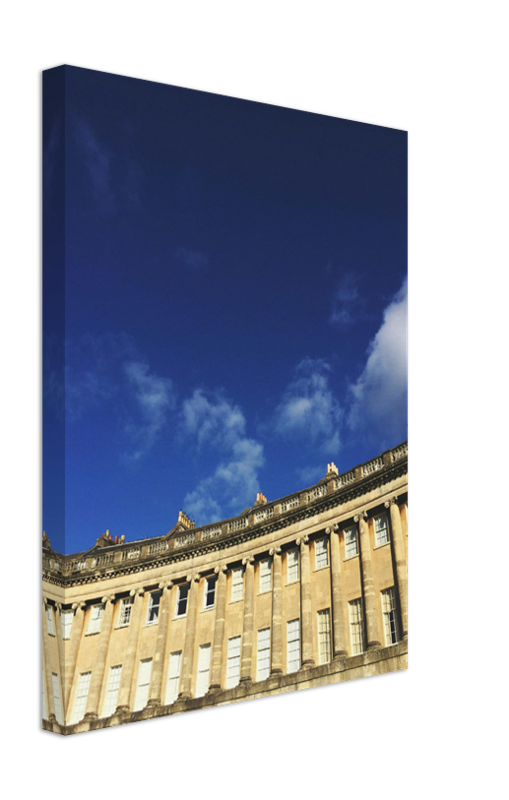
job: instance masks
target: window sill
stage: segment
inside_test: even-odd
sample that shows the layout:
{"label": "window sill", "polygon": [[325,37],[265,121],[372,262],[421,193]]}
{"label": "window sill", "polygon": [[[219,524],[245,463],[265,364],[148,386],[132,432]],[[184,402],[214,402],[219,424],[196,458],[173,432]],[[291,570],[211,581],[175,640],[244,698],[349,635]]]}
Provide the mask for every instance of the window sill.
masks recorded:
{"label": "window sill", "polygon": [[358,552],[357,554],[350,556],[344,558],[343,560],[344,562],[352,560],[359,557],[359,556]]}
{"label": "window sill", "polygon": [[88,632],[88,630],[85,634],[85,636],[92,636],[97,635],[101,632],[99,631],[92,631]]}
{"label": "window sill", "polygon": [[202,613],[205,612],[214,610],[215,606],[216,605],[211,605],[213,606],[209,606],[202,609]]}
{"label": "window sill", "polygon": [[322,571],[329,568],[331,566],[328,564],[321,567],[315,567],[313,571],[315,573],[319,571]]}
{"label": "window sill", "polygon": [[177,620],[186,618],[187,614],[187,613],[185,614],[177,615],[172,619]]}
{"label": "window sill", "polygon": [[266,594],[270,594],[272,592],[272,588],[258,592],[258,596]]}
{"label": "window sill", "polygon": [[158,625],[158,620],[154,620],[156,621],[148,622],[146,623],[144,627],[153,627]]}
{"label": "window sill", "polygon": [[377,545],[372,549],[377,550],[387,546],[391,544],[391,541],[387,541],[389,542],[384,542],[383,544]]}
{"label": "window sill", "polygon": [[243,597],[235,600],[231,600],[230,599],[229,604],[239,603],[237,602],[242,602],[244,598]]}
{"label": "window sill", "polygon": [[300,578],[298,578],[296,579],[286,583],[285,586],[289,586],[294,585],[300,583]]}

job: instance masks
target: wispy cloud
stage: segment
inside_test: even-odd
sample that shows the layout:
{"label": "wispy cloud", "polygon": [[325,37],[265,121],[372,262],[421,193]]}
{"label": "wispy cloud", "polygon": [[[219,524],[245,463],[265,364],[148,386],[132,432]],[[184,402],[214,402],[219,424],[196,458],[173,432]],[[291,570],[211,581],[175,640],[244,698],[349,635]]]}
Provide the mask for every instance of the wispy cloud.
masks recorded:
{"label": "wispy cloud", "polygon": [[73,117],[72,128],[76,139],[82,150],[91,186],[92,193],[95,201],[102,211],[113,211],[115,204],[114,194],[111,183],[111,173],[112,155],[107,147],[101,143],[89,124],[83,118]]}
{"label": "wispy cloud", "polygon": [[190,270],[197,271],[204,267],[208,264],[208,256],[207,254],[197,250],[193,250],[183,247],[179,247],[176,251],[176,255],[177,259],[186,265]]}
{"label": "wispy cloud", "polygon": [[406,438],[407,399],[407,280],[383,312],[383,323],[368,348],[366,364],[358,380],[350,388],[353,399],[348,416],[348,426],[355,431],[374,425],[377,429],[393,439]]}
{"label": "wispy cloud", "polygon": [[364,300],[360,295],[355,276],[351,273],[346,273],[342,278],[337,287],[334,294],[332,312],[330,318],[331,323],[343,328],[349,327],[356,322],[363,312],[364,306]]}
{"label": "wispy cloud", "polygon": [[330,366],[325,360],[305,358],[297,367],[295,379],[289,384],[276,411],[275,420],[275,432],[283,436],[307,439],[324,453],[334,455],[339,451],[340,443],[339,427],[342,417],[342,410],[329,385]]}
{"label": "wispy cloud", "polygon": [[147,364],[139,361],[129,361],[124,364],[124,370],[130,385],[134,392],[135,399],[139,407],[141,418],[139,422],[130,421],[126,426],[126,431],[136,445],[135,449],[129,456],[131,460],[136,461],[151,449],[166,423],[168,411],[175,407],[176,401],[172,381],[167,378],[163,378],[151,373]]}
{"label": "wispy cloud", "polygon": [[182,405],[182,421],[183,429],[186,434],[195,438],[198,448],[210,447],[216,451],[220,461],[212,475],[205,478],[185,498],[185,511],[202,524],[220,519],[226,515],[240,513],[244,508],[252,505],[259,489],[258,471],[264,464],[263,445],[246,436],[246,421],[241,409],[219,393],[206,393],[198,388]]}

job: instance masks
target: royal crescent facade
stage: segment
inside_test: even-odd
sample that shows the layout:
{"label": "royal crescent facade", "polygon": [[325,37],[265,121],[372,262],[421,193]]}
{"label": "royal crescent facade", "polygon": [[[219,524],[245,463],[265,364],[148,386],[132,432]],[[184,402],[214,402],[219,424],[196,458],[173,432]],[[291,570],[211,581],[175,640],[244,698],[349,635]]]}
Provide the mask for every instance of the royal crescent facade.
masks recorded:
{"label": "royal crescent facade", "polygon": [[163,536],[127,542],[103,534],[89,551],[63,556],[53,551],[48,536],[43,537],[43,728],[68,735],[160,716],[389,672],[407,668],[408,636],[407,543],[408,467],[406,442],[341,475],[331,463],[323,479],[314,486],[270,503],[260,492],[253,507],[232,519],[197,528],[182,511],[174,528]]}

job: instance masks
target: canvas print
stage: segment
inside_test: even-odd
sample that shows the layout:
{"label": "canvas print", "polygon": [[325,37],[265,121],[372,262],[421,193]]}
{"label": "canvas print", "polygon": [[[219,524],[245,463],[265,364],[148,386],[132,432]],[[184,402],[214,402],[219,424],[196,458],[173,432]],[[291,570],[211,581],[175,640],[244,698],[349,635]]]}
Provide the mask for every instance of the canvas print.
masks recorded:
{"label": "canvas print", "polygon": [[44,729],[66,735],[327,685],[331,704],[340,703],[343,682],[407,668],[408,647],[407,258],[407,135],[405,131],[62,65],[43,73],[43,524],[42,547],[42,716]]}

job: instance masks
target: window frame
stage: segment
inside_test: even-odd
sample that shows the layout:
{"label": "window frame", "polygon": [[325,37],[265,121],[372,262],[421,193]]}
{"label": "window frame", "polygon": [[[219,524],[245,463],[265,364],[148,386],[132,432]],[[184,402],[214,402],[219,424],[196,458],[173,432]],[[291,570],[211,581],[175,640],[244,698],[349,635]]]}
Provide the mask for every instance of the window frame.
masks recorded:
{"label": "window frame", "polygon": [[[257,631],[257,651],[256,680],[258,681],[265,680],[270,677],[271,663],[271,627],[267,627]],[[268,666],[265,666],[261,669],[260,665],[261,657],[265,660],[267,651],[268,651]],[[261,634],[266,634],[266,642],[261,638]],[[259,675],[261,671],[266,672],[263,676]],[[265,644],[267,646],[260,647],[261,644]]]}
{"label": "window frame", "polygon": [[[373,517],[373,527],[375,538],[375,548],[383,546],[391,542],[388,517],[387,513],[383,512],[378,514]],[[385,527],[380,530],[377,530],[377,522],[382,519],[385,520]],[[380,534],[385,533],[386,538],[382,542],[380,539]]]}
{"label": "window frame", "polygon": [[[385,642],[385,646],[388,647],[398,643],[399,641],[399,629],[397,615],[397,609],[395,587],[393,586],[381,591],[381,602]],[[386,604],[384,600],[389,599],[389,609],[385,608]],[[391,641],[387,641],[390,637]]]}
{"label": "window frame", "polygon": [[[148,606],[147,604],[146,626],[152,626],[158,624],[159,618],[160,609],[162,597],[162,591],[160,588],[149,593]],[[156,609],[156,616],[150,620],[150,615],[154,612],[154,609]],[[156,605],[153,599],[155,595],[158,595],[158,600]]]}
{"label": "window frame", "polygon": [[[287,620],[286,643],[286,662],[287,674],[292,674],[300,669],[301,665],[301,634],[300,617],[292,620]],[[290,644],[296,641],[298,642],[298,646],[296,649],[297,655],[297,659],[292,659],[292,664],[296,662],[298,666],[294,668],[290,668],[290,661],[289,657],[290,651]],[[295,624],[297,622],[297,637],[290,639],[290,633],[291,631],[290,626]]]}
{"label": "window frame", "polygon": [[[231,581],[230,602],[237,602],[244,599],[244,568],[240,567],[231,570]],[[236,591],[240,592],[240,596],[234,596]],[[235,576],[240,576],[240,580],[235,581]]]}
{"label": "window frame", "polygon": [[[152,674],[153,662],[153,658],[144,658],[139,661],[138,673],[137,680],[135,697],[133,707],[133,713],[143,711],[147,705],[149,697],[150,682]],[[150,668],[148,671],[148,678],[143,683],[139,682],[141,677],[145,678],[146,676],[142,675],[142,665],[146,664],[150,664]],[[143,699],[145,701],[142,706]]]}
{"label": "window frame", "polygon": [[207,694],[210,686],[210,677],[211,655],[212,652],[211,643],[206,643],[199,646],[197,663],[195,695],[196,698],[203,697]]}
{"label": "window frame", "polygon": [[[105,695],[103,703],[102,716],[104,718],[111,716],[115,713],[118,700],[118,695],[122,670],[122,665],[112,665],[109,670]],[[114,678],[117,684],[116,687],[112,687],[112,678]],[[115,697],[114,704],[110,701],[114,694]],[[113,710],[109,710],[110,706]]]}
{"label": "window frame", "polygon": [[[102,618],[104,611],[105,607],[105,603],[95,603],[90,606],[90,610],[89,617],[87,623],[87,627],[85,635],[90,635],[99,634],[101,629]],[[100,609],[100,612],[97,617],[97,610]],[[96,615],[94,618],[94,611]]]}
{"label": "window frame", "polygon": [[[299,548],[297,547],[289,549],[286,553],[287,580],[287,584],[291,584],[296,583],[300,580],[300,571]],[[294,554],[296,555],[295,563],[291,564],[289,562],[289,557]],[[292,579],[290,571],[295,569],[296,577]]]}
{"label": "window frame", "polygon": [[[132,611],[133,603],[133,596],[127,596],[129,597],[120,598],[119,609],[116,626],[117,629],[129,627],[131,620]],[[125,611],[128,607],[130,612]]]}
{"label": "window frame", "polygon": [[[205,579],[204,591],[203,604],[203,610],[207,610],[211,609],[215,607],[215,596],[217,580],[216,576],[206,576]],[[207,602],[209,598],[212,592],[212,602],[210,603]]]}
{"label": "window frame", "polygon": [[[260,594],[272,591],[272,559],[269,557],[260,560],[259,565],[259,592]],[[268,582],[268,588],[263,588],[263,581]],[[267,565],[266,571],[262,573],[262,565]]]}
{"label": "window frame", "polygon": [[[331,611],[329,607],[325,609],[321,609],[317,613],[318,654],[319,665],[330,663],[332,659],[332,647],[331,624]],[[324,630],[321,630],[321,619],[328,621]]]}
{"label": "window frame", "polygon": [[[364,620],[362,598],[355,598],[348,603],[349,611],[350,642],[352,655],[358,655],[365,652],[365,641]],[[355,635],[359,636],[359,642],[355,642]],[[357,650],[356,649],[359,645],[361,649]]]}
{"label": "window frame", "polygon": [[[225,687],[226,689],[235,688],[240,683],[241,655],[241,644],[242,646],[241,634],[228,639],[226,670],[226,682]],[[238,653],[232,653],[232,642],[238,642]],[[233,676],[229,673],[233,666],[235,667],[235,675]]]}
{"label": "window frame", "polygon": [[[345,560],[353,558],[359,555],[359,545],[358,528],[354,525],[344,530],[345,556]],[[355,534],[354,541],[347,541],[347,535],[353,532]],[[355,547],[355,552],[353,553],[349,552],[349,548],[353,544]]]}
{"label": "window frame", "polygon": [[[74,617],[75,613],[73,609],[62,609],[60,613],[60,618],[62,630],[62,640],[70,640],[71,636],[72,624]],[[64,618],[70,618],[70,622],[64,622]]]}
{"label": "window frame", "polygon": [[[182,618],[186,617],[187,613],[189,597],[190,587],[190,583],[182,583],[177,586],[177,597],[175,609],[175,618]],[[179,614],[179,607],[180,603],[185,601],[185,610]],[[185,598],[182,598],[181,595],[184,588],[185,588],[186,592]]]}
{"label": "window frame", "polygon": [[[315,565],[315,570],[323,569],[329,566],[329,561],[328,538],[326,537],[320,537],[314,541]],[[324,543],[325,545],[324,549],[320,553],[318,550],[318,545]],[[319,563],[319,557],[323,557],[324,555],[326,563],[323,564]]]}
{"label": "window frame", "polygon": [[47,603],[45,606],[45,610],[47,623],[47,633],[52,636],[56,636],[56,632],[54,616],[54,608],[51,604]]}
{"label": "window frame", "polygon": [[[171,652],[170,655],[168,665],[168,671],[166,684],[165,705],[172,705],[178,698],[180,687],[182,656],[182,650]],[[178,656],[178,667],[177,674],[173,675],[171,673],[172,659],[176,660],[175,656]],[[176,681],[176,691],[173,690],[173,684],[171,695],[170,694],[170,681]],[[174,699],[168,699],[174,695]]]}

